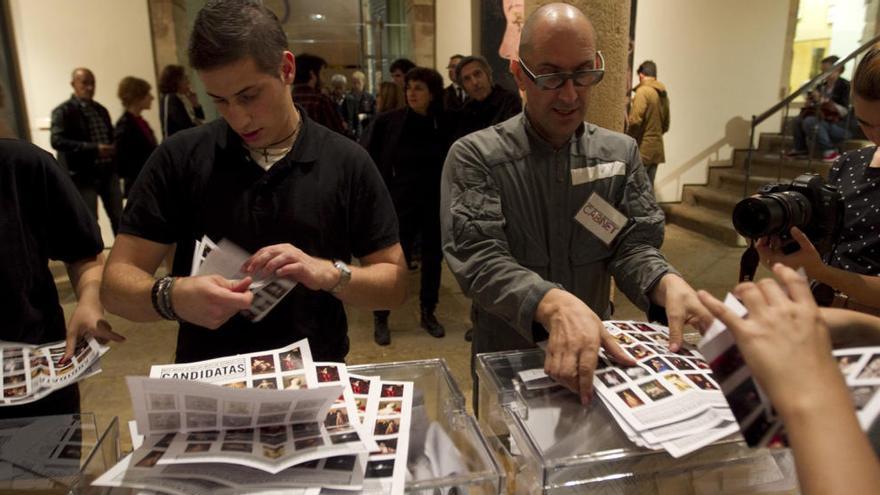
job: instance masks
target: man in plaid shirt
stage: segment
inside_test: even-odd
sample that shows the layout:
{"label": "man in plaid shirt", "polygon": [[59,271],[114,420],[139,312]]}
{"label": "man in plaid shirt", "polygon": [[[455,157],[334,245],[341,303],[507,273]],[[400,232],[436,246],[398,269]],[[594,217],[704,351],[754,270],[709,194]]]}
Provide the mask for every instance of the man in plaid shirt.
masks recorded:
{"label": "man in plaid shirt", "polygon": [[294,102],[302,108],[311,119],[338,133],[349,136],[348,130],[336,106],[328,95],[321,92],[320,72],[326,66],[326,62],[323,58],[309,54],[300,54],[295,57],[296,69],[296,74],[292,93]]}
{"label": "man in plaid shirt", "polygon": [[51,121],[51,145],[58,153],[58,161],[66,169],[93,216],[97,220],[97,197],[100,195],[115,235],[117,230],[122,210],[122,196],[118,176],[113,167],[113,157],[115,149],[112,143],[113,128],[108,111],[101,105],[93,100],[95,89],[95,76],[88,68],[78,68],[73,71],[71,85],[75,93],[66,101],[53,110]]}

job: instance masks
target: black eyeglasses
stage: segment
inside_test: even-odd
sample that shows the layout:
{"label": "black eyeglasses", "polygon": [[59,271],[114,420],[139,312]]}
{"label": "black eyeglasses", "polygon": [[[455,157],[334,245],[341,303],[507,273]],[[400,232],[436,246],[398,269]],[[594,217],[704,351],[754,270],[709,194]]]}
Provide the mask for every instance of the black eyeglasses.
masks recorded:
{"label": "black eyeglasses", "polygon": [[526,65],[520,58],[518,62],[523,69],[528,78],[542,90],[553,90],[561,88],[567,80],[571,80],[575,86],[584,87],[589,87],[598,84],[603,78],[605,70],[605,62],[601,51],[597,52],[600,64],[600,68],[582,70],[571,72],[565,72],[537,75],[531,70]]}

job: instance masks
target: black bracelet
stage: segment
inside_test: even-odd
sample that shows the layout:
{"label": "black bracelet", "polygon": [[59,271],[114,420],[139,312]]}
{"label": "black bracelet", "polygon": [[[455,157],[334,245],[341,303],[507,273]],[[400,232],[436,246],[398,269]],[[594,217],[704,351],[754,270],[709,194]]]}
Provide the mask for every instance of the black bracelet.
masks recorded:
{"label": "black bracelet", "polygon": [[154,309],[159,316],[167,320],[175,320],[174,315],[168,310],[168,306],[166,302],[167,294],[166,289],[172,279],[167,276],[156,280],[152,288],[151,296]]}
{"label": "black bracelet", "polygon": [[171,294],[172,289],[177,278],[171,277],[167,277],[168,281],[163,290],[163,295],[162,300],[167,313],[172,320],[180,321],[179,317],[176,313],[174,309]]}

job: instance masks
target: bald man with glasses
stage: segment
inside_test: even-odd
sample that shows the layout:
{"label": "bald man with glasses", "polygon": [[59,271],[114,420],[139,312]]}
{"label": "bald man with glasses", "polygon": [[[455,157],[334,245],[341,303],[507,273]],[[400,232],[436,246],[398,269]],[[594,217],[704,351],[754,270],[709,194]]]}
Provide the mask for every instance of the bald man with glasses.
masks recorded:
{"label": "bald man with glasses", "polygon": [[592,378],[600,346],[622,364],[636,364],[603,327],[601,321],[611,317],[610,288],[611,276],[630,299],[646,312],[652,304],[665,309],[671,330],[670,349],[675,352],[681,346],[683,326],[688,323],[702,330],[713,320],[692,289],[673,269],[659,250],[664,234],[664,218],[653,197],[634,139],[583,121],[593,87],[601,81],[605,67],[592,24],[580,10],[565,4],[549,4],[534,11],[523,27],[518,59],[509,66],[528,103],[521,115],[458,140],[450,150],[443,171],[441,210],[444,256],[466,295],[472,298],[473,341],[471,354],[533,347],[547,339],[545,371],[588,403],[592,394]]}

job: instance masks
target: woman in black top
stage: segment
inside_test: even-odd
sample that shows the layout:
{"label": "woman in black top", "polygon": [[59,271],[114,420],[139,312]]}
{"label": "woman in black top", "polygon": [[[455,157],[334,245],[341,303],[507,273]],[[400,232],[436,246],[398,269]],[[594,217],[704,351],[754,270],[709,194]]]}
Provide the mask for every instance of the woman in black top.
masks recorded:
{"label": "woman in black top", "polygon": [[792,268],[803,267],[810,278],[825,283],[858,303],[860,308],[870,312],[880,312],[880,154],[877,146],[880,142],[880,49],[873,48],[867,52],[858,66],[852,84],[852,97],[854,115],[866,137],[873,142],[874,146],[846,153],[835,163],[829,174],[829,183],[838,188],[844,199],[844,222],[833,249],[825,264],[808,238],[798,228],[791,231],[801,247],[800,251],[785,256],[777,242],[766,239],[759,240],[757,246],[763,261],[770,263],[780,262]]}
{"label": "woman in black top", "polygon": [[150,91],[152,86],[144,80],[133,77],[126,77],[119,83],[118,94],[125,111],[116,123],[114,131],[114,141],[116,149],[115,161],[118,174],[124,181],[124,197],[127,197],[132,185],[149,157],[157,145],[155,134],[146,121],[141,116],[142,112],[150,108],[154,98]]}
{"label": "woman in black top", "polygon": [[[420,295],[421,311],[421,325],[434,337],[444,337],[445,331],[434,315],[438,299],[442,258],[440,235],[439,204],[441,172],[449,146],[450,127],[443,112],[443,83],[441,75],[432,69],[416,67],[405,75],[407,107],[378,115],[363,137],[362,142],[376,163],[391,194],[400,223],[400,239],[408,261],[413,239],[420,234],[422,242],[421,285]],[[391,342],[387,324],[389,311],[376,311],[374,321],[374,338],[379,345],[387,345]]]}
{"label": "woman in black top", "polygon": [[160,103],[160,119],[163,137],[166,138],[182,130],[197,126],[204,122],[205,117],[204,112],[195,94],[190,87],[190,82],[184,71],[183,67],[179,65],[168,65],[163,70],[159,80]]}

